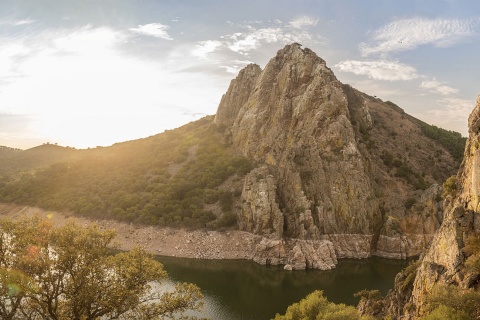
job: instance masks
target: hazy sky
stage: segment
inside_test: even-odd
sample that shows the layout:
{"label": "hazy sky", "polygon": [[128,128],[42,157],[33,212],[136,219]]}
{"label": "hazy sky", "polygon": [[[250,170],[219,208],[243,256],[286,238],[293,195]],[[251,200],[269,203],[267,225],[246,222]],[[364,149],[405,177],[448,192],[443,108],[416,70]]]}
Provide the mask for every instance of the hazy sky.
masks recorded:
{"label": "hazy sky", "polygon": [[248,1],[210,0],[0,0],[0,145],[25,149],[47,142],[80,148],[110,145],[117,142],[150,136],[214,113],[223,93],[241,68],[253,61],[262,67],[286,44],[298,42],[314,51],[325,60],[339,80],[371,95],[397,103],[407,112],[429,123],[466,134],[468,116],[480,91],[480,1],[445,0],[310,0],[264,0]]}

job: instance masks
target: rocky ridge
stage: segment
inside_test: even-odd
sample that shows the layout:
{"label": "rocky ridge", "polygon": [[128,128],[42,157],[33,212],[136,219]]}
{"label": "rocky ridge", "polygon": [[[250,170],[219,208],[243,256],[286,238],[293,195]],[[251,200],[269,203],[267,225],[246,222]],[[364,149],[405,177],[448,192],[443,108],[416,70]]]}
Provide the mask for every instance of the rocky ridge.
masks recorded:
{"label": "rocky ridge", "polygon": [[[420,254],[430,241],[443,218],[440,195],[442,190],[439,184],[456,170],[455,160],[443,147],[421,133],[419,121],[406,114],[398,107],[362,93],[339,82],[323,60],[309,49],[302,49],[299,44],[292,44],[279,51],[262,70],[256,65],[248,65],[231,83],[218,108],[214,123],[225,130],[225,140],[247,157],[254,160],[257,166],[245,179],[242,195],[242,207],[237,213],[240,229],[265,237],[256,247],[255,261],[267,264],[284,264],[293,269],[313,268],[328,269],[334,267],[338,258],[364,258],[373,255],[390,258],[404,258]],[[429,152],[436,149],[436,159]]]}
{"label": "rocky ridge", "polygon": [[386,313],[395,318],[416,319],[424,314],[428,296],[436,285],[454,285],[464,289],[476,287],[480,281],[480,275],[469,271],[464,266],[466,257],[462,249],[465,247],[465,241],[470,235],[480,232],[480,214],[479,209],[480,189],[480,95],[468,120],[469,134],[464,155],[464,159],[457,175],[457,194],[448,196],[445,201],[444,206],[445,217],[442,224],[436,233],[430,245],[420,259],[414,274],[414,280],[410,286],[401,285],[405,282],[405,274],[397,275],[394,290],[390,292],[386,298]]}

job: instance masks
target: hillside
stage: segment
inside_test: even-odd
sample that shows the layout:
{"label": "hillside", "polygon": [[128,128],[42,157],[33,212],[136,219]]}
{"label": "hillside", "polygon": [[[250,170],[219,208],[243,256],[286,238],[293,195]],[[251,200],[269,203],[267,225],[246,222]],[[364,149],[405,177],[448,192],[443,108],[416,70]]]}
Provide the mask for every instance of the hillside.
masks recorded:
{"label": "hillside", "polygon": [[217,114],[152,137],[89,150],[75,150],[50,145],[20,152],[8,158],[0,158],[0,202],[24,204],[74,213],[98,219],[112,218],[130,222],[166,226],[197,228],[236,228],[264,237],[255,249],[255,261],[260,263],[285,264],[294,269],[311,268],[329,269],[335,266],[337,258],[378,256],[400,258],[417,255],[426,247],[443,218],[441,184],[458,169],[460,163],[459,150],[463,149],[466,140],[458,134],[432,126],[410,116],[392,102],[384,102],[339,82],[323,60],[310,50],[293,43],[279,51],[263,70],[257,65],[249,65],[234,79],[219,105]]}
{"label": "hillside", "polygon": [[[104,219],[110,218],[139,223],[167,226],[177,226],[218,228],[235,224],[235,219],[232,215],[233,198],[241,192],[241,177],[250,170],[250,163],[225,145],[221,135],[212,124],[212,117],[203,119],[176,129],[149,138],[117,144],[111,147],[78,151],[74,150],[70,162],[49,151],[38,156],[38,170],[32,170],[32,153],[41,150],[28,150],[18,156],[20,160],[26,159],[23,174],[8,175],[0,185],[0,201],[41,207],[53,210],[72,212],[89,217]],[[43,167],[50,155],[57,159],[56,163]],[[59,147],[48,146],[54,151],[64,150]],[[19,161],[13,159],[14,164],[19,165]],[[47,147],[41,146],[42,152]]]}

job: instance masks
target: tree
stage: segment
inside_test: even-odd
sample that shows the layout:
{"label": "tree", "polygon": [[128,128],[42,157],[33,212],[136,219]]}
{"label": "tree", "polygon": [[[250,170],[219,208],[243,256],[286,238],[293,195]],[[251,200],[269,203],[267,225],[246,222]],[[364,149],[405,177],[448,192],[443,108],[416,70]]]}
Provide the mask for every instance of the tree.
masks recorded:
{"label": "tree", "polygon": [[343,304],[337,304],[330,302],[323,296],[323,292],[319,290],[313,292],[299,302],[293,304],[288,307],[285,315],[284,316],[277,314],[274,320],[295,320],[299,319],[304,320],[316,320],[331,319],[341,320],[362,319],[354,307]]}
{"label": "tree", "polygon": [[178,284],[173,291],[162,293],[155,287],[155,283],[159,283],[166,279],[167,275],[161,263],[154,260],[142,249],[134,249],[128,252],[122,252],[114,255],[111,248],[115,232],[101,230],[96,226],[83,228],[72,222],[56,229],[48,222],[34,218],[17,221],[0,220],[0,319],[53,319],[57,320],[70,319],[86,320],[95,319],[181,319],[186,310],[199,310],[202,306],[202,295],[198,287],[192,284]]}

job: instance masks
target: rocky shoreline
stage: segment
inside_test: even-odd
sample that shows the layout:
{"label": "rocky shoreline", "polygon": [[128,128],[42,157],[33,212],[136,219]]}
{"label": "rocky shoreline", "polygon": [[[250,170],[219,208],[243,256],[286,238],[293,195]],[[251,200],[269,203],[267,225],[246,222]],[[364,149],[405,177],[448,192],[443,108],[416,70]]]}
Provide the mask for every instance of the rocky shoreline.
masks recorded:
{"label": "rocky shoreline", "polygon": [[[325,270],[333,269],[340,258],[355,258],[360,259],[367,258],[372,255],[370,251],[372,236],[351,234],[335,235],[327,235],[318,240],[284,239],[271,239],[243,231],[233,230],[221,232],[217,231],[177,229],[148,226],[140,226],[112,220],[94,220],[41,209],[33,207],[4,204],[0,204],[0,217],[13,219],[36,216],[51,221],[54,226],[61,226],[72,220],[81,226],[96,224],[101,228],[115,230],[117,234],[114,240],[116,249],[127,250],[137,247],[141,247],[151,254],[184,258],[203,259],[239,259],[252,260],[260,264],[284,265],[286,270],[320,269]],[[411,252],[393,253],[399,242],[409,242],[404,239],[381,239],[386,245],[379,246],[387,250],[372,254],[382,257],[397,259],[402,259],[419,254],[418,249]],[[426,239],[422,238],[421,244],[412,247],[423,247]]]}
{"label": "rocky shoreline", "polygon": [[164,228],[149,226],[140,226],[112,220],[94,220],[76,216],[71,216],[58,212],[47,211],[39,208],[20,206],[9,204],[0,204],[0,218],[6,218],[17,219],[23,217],[31,217],[36,216],[51,221],[54,226],[61,226],[69,221],[73,221],[82,226],[95,224],[104,229],[111,229],[117,232],[114,242],[118,249],[127,250],[140,246],[152,254],[176,257],[204,259],[252,259],[256,243],[261,241],[261,237],[247,232],[237,231],[222,232],[197,230],[191,231],[183,229]]}

